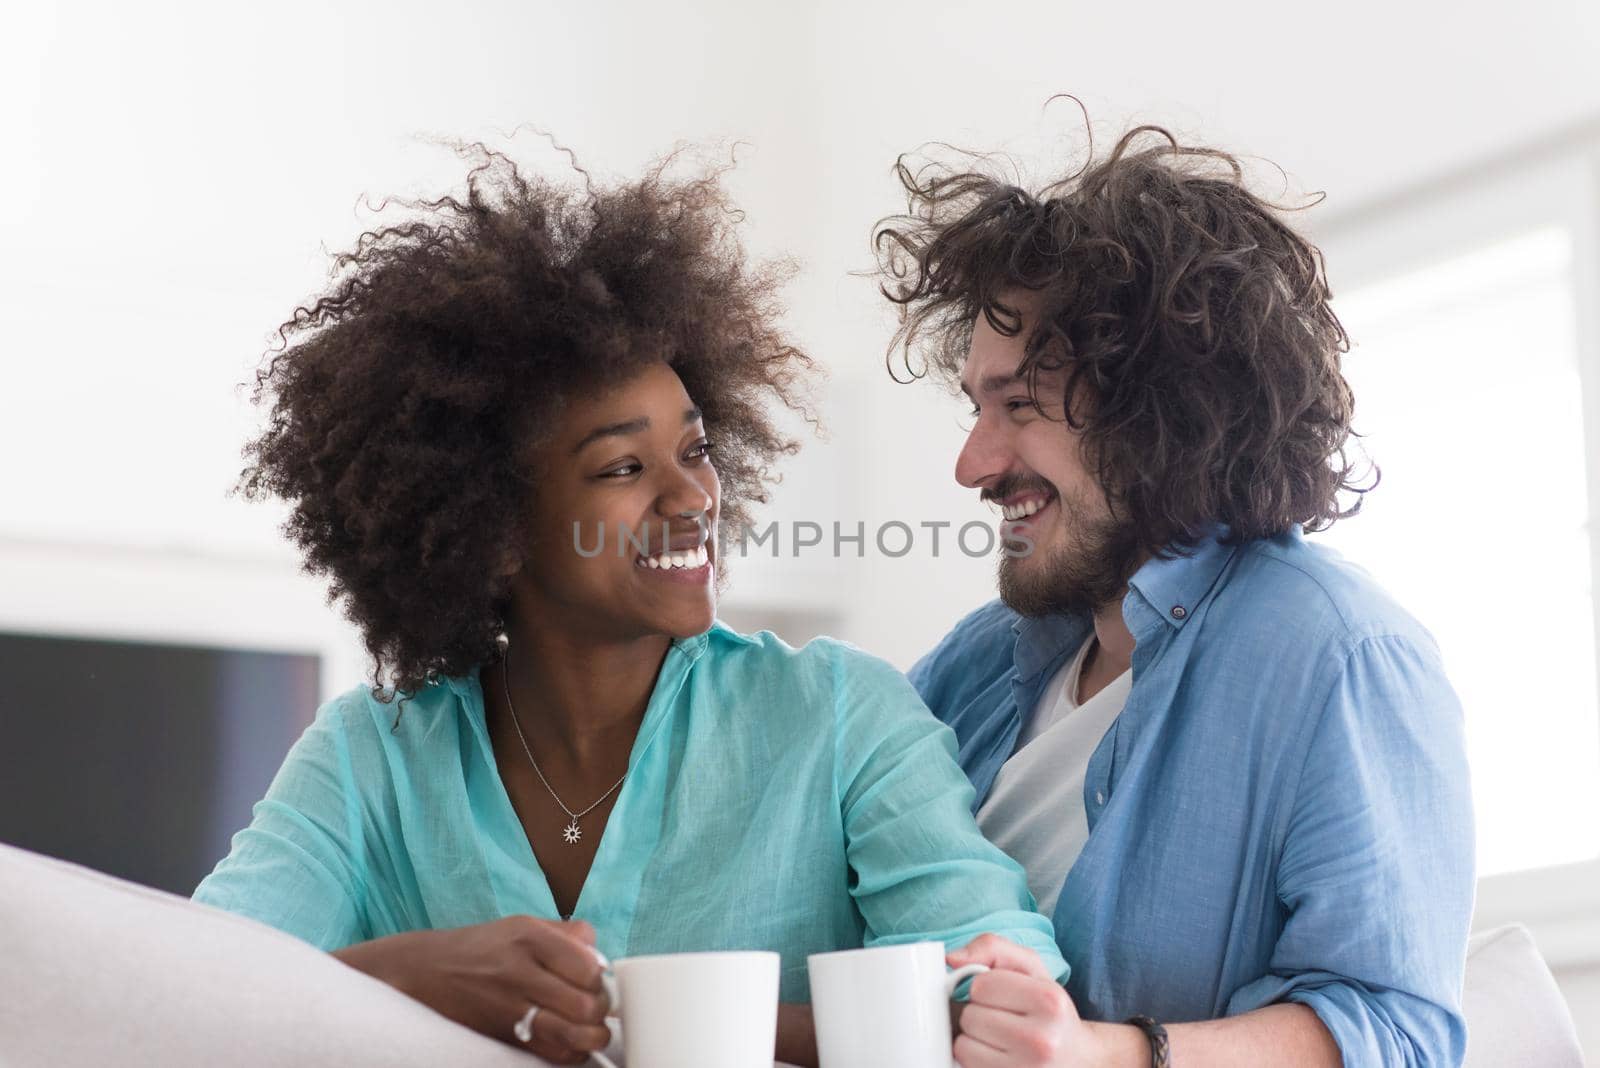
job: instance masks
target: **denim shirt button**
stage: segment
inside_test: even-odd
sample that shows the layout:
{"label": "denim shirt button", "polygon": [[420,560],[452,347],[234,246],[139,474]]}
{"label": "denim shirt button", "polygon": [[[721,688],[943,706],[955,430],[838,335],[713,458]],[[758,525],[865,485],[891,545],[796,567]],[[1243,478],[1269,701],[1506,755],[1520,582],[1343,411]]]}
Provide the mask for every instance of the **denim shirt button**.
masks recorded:
{"label": "denim shirt button", "polygon": [[1171,608],[1170,612],[1171,616],[1175,619],[1181,620],[1185,618],[1187,614],[1186,609],[1181,605],[1176,605]]}

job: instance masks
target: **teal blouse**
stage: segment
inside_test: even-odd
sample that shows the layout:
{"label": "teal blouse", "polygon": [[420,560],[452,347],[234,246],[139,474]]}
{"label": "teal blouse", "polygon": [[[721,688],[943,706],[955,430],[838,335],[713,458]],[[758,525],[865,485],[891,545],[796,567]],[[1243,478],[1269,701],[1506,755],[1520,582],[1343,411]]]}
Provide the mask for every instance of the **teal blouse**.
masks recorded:
{"label": "teal blouse", "polygon": [[[596,928],[600,949],[610,957],[693,950],[770,949],[783,955],[781,995],[785,1001],[808,1001],[807,954],[853,947],[935,939],[954,949],[982,932],[998,933],[1037,951],[1053,973],[1067,977],[1050,921],[1036,913],[1020,867],[982,837],[969,813],[974,791],[956,763],[954,735],[931,716],[901,673],[847,644],[822,638],[796,650],[768,633],[743,636],[718,623],[706,634],[675,642],[665,659],[629,758],[629,769],[573,914]],[[235,835],[230,852],[194,892],[195,900],[260,920],[327,950],[406,930],[466,926],[520,913],[555,920],[558,909],[499,776],[488,735],[482,691],[475,676],[445,679],[407,701],[403,717],[360,687],[326,704],[290,752],[248,826]]]}

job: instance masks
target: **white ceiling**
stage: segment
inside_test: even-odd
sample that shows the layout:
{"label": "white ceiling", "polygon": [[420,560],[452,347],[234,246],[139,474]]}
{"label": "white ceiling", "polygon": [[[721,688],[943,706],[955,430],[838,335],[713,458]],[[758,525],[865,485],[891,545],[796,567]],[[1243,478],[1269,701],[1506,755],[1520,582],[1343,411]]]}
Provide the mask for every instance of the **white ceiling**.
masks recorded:
{"label": "white ceiling", "polygon": [[1283,164],[1303,187],[1327,189],[1334,213],[1600,117],[1600,1],[1526,0],[1513,6],[1354,0],[1318,6],[1239,0],[1214,2],[981,4],[895,0],[837,0],[779,5],[736,2],[579,4],[498,0],[439,5],[412,3],[282,3],[249,9],[207,4],[34,3],[14,10],[0,54],[0,113],[9,137],[6,189],[87,161],[96,147],[106,168],[156,149],[190,161],[211,141],[273,171],[323,162],[331,177],[379,140],[415,132],[474,133],[527,121],[549,126],[593,159],[624,170],[681,138],[748,137],[759,154],[812,149],[811,178],[883,176],[894,153],[928,139],[1030,148],[1074,133],[1071,107],[1040,108],[1053,92],[1078,94],[1107,135],[1129,119],[1151,120]]}
{"label": "white ceiling", "polygon": [[[1334,207],[1359,203],[1600,117],[1600,4],[1592,0],[1529,0],[1516,5],[1358,0],[1316,5],[1244,0],[1209,3],[1080,3],[1001,5],[982,15],[977,4],[830,3],[817,18],[824,49],[838,49],[838,73],[858,105],[898,113],[896,133],[943,138],[1025,130],[1036,119],[1038,102],[1051,92],[1075,92],[1109,125],[1129,118],[1173,123],[1181,130],[1277,161],[1309,186],[1328,190]],[[919,23],[911,14],[933,11]]]}

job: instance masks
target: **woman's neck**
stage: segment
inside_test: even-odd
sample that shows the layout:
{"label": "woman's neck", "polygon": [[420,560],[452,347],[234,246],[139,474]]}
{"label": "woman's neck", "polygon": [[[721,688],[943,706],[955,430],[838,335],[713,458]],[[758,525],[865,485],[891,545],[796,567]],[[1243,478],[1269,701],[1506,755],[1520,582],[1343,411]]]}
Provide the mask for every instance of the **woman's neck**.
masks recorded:
{"label": "woman's neck", "polygon": [[619,747],[626,753],[638,731],[672,638],[662,634],[623,640],[604,640],[573,633],[568,629],[515,622],[506,630],[510,643],[506,659],[485,669],[483,681],[486,692],[492,687],[502,701],[509,690],[509,708],[536,749],[580,767],[593,761],[607,763]]}

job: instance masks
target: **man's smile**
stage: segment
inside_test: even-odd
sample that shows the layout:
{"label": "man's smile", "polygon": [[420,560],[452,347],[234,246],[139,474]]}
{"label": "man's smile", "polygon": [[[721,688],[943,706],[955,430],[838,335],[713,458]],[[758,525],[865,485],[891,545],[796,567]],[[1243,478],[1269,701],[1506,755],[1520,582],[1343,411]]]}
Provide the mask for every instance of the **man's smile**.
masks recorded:
{"label": "man's smile", "polygon": [[1001,511],[1000,528],[1002,535],[1028,534],[1055,515],[1053,508],[1059,503],[1059,496],[1052,490],[1031,489],[1026,491],[990,501]]}

